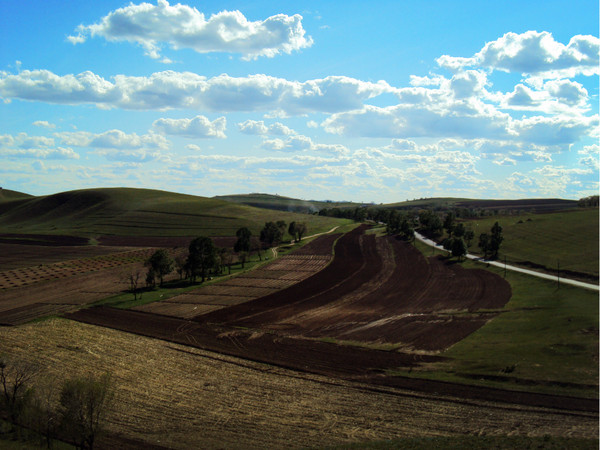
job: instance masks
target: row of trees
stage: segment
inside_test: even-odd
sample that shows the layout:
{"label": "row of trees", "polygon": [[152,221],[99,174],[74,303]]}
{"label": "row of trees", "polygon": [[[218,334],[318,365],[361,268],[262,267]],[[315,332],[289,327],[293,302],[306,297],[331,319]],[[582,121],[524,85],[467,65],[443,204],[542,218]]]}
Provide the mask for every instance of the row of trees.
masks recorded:
{"label": "row of trees", "polygon": [[[146,262],[147,271],[145,280],[148,287],[155,287],[157,279],[161,287],[163,285],[164,277],[176,270],[181,279],[189,279],[194,284],[199,277],[203,283],[210,274],[222,274],[226,267],[231,274],[231,266],[234,260],[234,253],[243,268],[252,250],[256,251],[258,257],[262,260],[261,250],[279,245],[287,231],[294,241],[301,241],[308,229],[305,223],[292,222],[288,225],[285,221],[280,220],[276,222],[266,222],[260,233],[259,239],[255,238],[249,228],[243,227],[236,231],[236,241],[233,248],[218,248],[210,237],[198,237],[189,244],[187,257],[180,256],[173,259],[166,250],[162,249],[155,251]],[[131,290],[134,294],[135,300],[139,291],[140,274],[131,274],[129,278]]]}
{"label": "row of trees", "polygon": [[40,372],[38,366],[20,361],[14,361],[7,358],[0,358],[0,416],[11,423],[15,434],[23,434],[25,430],[33,430],[43,437],[48,448],[52,447],[52,442],[57,439],[71,443],[81,449],[92,449],[103,429],[105,418],[110,409],[114,394],[114,389],[110,375],[106,373],[100,376],[91,375],[66,379],[59,388],[55,383],[36,388],[34,383]]}

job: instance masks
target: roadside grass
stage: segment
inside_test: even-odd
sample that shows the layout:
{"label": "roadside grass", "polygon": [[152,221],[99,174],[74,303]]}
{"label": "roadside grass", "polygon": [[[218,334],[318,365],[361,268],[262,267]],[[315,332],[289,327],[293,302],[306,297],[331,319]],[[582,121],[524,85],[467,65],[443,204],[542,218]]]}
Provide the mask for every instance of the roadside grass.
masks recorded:
{"label": "roadside grass", "polygon": [[550,270],[556,270],[559,265],[561,270],[566,270],[586,273],[596,277],[596,282],[599,272],[599,214],[597,208],[589,209],[568,210],[563,212],[544,214],[525,214],[517,216],[498,216],[466,221],[465,225],[471,227],[475,233],[475,238],[472,246],[469,251],[476,254],[480,251],[476,244],[481,233],[489,233],[491,228],[496,221],[502,226],[504,238],[500,250],[499,259],[503,260],[505,256],[508,263],[519,263],[527,261],[544,266]]}
{"label": "roadside grass", "polygon": [[[498,387],[509,389],[598,398],[598,294],[590,290],[564,285],[558,287],[556,282],[508,271],[506,277],[512,288],[512,297],[505,307],[497,311],[498,315],[484,326],[466,338],[439,354],[448,361],[429,364],[409,371],[399,371],[398,375]],[[486,268],[484,265],[470,261],[460,263],[466,268]],[[431,248],[420,243],[416,246],[427,256],[431,255]],[[504,276],[504,270],[500,268],[486,267],[499,276]]]}
{"label": "roadside grass", "polygon": [[329,450],[354,449],[398,449],[427,450],[437,448],[456,450],[471,449],[479,449],[483,450],[492,449],[545,449],[552,450],[567,449],[598,450],[599,439],[591,439],[549,436],[534,437],[522,436],[479,436],[467,435],[462,436],[418,437],[411,437],[364,443],[359,443],[329,447],[325,448]]}

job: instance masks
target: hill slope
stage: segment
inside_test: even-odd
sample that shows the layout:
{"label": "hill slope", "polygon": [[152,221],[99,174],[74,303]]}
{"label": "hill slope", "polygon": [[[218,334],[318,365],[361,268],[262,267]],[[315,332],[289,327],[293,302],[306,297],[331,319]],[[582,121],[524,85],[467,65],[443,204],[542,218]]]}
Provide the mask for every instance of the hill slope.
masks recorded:
{"label": "hill slope", "polygon": [[28,194],[20,192],[2,188],[0,188],[0,203],[7,201],[19,200],[20,199],[30,198],[34,196],[32,196]]}
{"label": "hill slope", "polygon": [[336,219],[278,211],[265,210],[214,199],[155,190],[124,188],[106,188],[71,191],[47,196],[22,198],[0,203],[0,226],[5,233],[28,233],[67,234],[88,237],[102,235],[133,236],[232,236],[242,226],[248,226],[254,234],[258,234],[265,221],[277,220],[306,222],[311,233],[325,231],[341,223]]}
{"label": "hill slope", "polygon": [[325,201],[303,200],[283,196],[261,193],[253,193],[249,194],[244,194],[219,196],[213,198],[227,201],[261,208],[305,213],[314,213],[324,208],[339,207],[352,207],[361,206],[358,203]]}

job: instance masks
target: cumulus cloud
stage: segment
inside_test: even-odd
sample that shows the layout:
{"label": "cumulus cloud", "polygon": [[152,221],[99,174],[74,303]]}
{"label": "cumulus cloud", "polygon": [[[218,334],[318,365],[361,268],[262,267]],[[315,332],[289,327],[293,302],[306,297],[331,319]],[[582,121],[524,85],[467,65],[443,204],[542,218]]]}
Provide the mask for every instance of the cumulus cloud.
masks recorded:
{"label": "cumulus cloud", "polygon": [[238,111],[273,111],[283,115],[300,115],[315,112],[337,112],[361,107],[365,100],[396,90],[383,81],[373,83],[342,76],[331,76],[321,79],[308,80],[304,82],[292,81],[260,74],[243,77],[234,77],[224,74],[208,79],[195,73],[167,71],[155,73],[148,77],[117,75],[112,82],[88,71],[77,75],[72,74],[60,76],[46,70],[34,70],[11,74],[0,72],[0,96],[6,100],[17,99],[64,104],[93,104],[103,108],[120,108],[134,110],[143,110],[180,108],[219,112]]}
{"label": "cumulus cloud", "polygon": [[248,21],[240,11],[222,11],[207,18],[194,7],[180,4],[171,5],[165,0],[158,0],[156,5],[145,3],[137,5],[133,4],[113,11],[101,19],[99,23],[79,26],[75,34],[67,38],[72,44],[80,44],[86,41],[87,37],[102,37],[111,42],[125,41],[137,43],[143,47],[147,55],[155,59],[160,58],[161,45],[167,42],[174,50],[188,48],[200,53],[218,52],[239,53],[246,59],[255,59],[261,56],[273,57],[281,53],[290,53],[312,45],[312,38],[306,36],[302,24],[302,16],[280,14],[269,17],[261,21]]}
{"label": "cumulus cloud", "polygon": [[469,66],[479,66],[495,70],[525,74],[543,78],[569,78],[580,74],[588,76],[597,75],[600,71],[600,60],[599,55],[600,39],[594,36],[586,35],[577,35],[571,38],[567,45],[557,42],[550,32],[529,31],[519,34],[508,32],[497,40],[486,43],[482,50],[473,56],[468,58],[445,55],[437,59],[438,65],[453,71],[457,71]]}
{"label": "cumulus cloud", "polygon": [[108,149],[140,149],[144,148],[155,149],[167,149],[170,143],[161,135],[154,133],[149,133],[141,136],[134,133],[129,134],[119,130],[115,129],[100,133],[94,133],[83,131],[54,133],[54,136],[64,144],[79,147],[84,147]]}
{"label": "cumulus cloud", "polygon": [[204,116],[199,115],[191,119],[175,119],[163,118],[156,120],[153,124],[153,128],[156,132],[168,135],[176,135],[191,138],[226,138],[225,132],[226,128],[226,117],[221,117],[211,122],[209,119]]}
{"label": "cumulus cloud", "polygon": [[248,120],[237,124],[240,131],[245,134],[254,135],[287,135],[296,134],[295,131],[286,126],[279,122],[276,122],[270,125],[265,125],[264,121]]}
{"label": "cumulus cloud", "polygon": [[58,148],[4,148],[0,147],[0,154],[7,157],[30,158],[57,159],[79,159],[79,155],[70,148],[56,147]]}
{"label": "cumulus cloud", "polygon": [[285,139],[265,139],[262,144],[262,148],[267,150],[287,152],[299,152],[306,151],[321,152],[338,155],[344,155],[349,153],[348,147],[338,144],[324,144],[314,143],[311,138],[303,135],[294,135],[288,137]]}
{"label": "cumulus cloud", "polygon": [[43,121],[39,120],[41,121],[36,121],[32,123],[34,126],[43,127],[48,129],[52,129],[56,128],[56,125],[51,123],[47,121]]}

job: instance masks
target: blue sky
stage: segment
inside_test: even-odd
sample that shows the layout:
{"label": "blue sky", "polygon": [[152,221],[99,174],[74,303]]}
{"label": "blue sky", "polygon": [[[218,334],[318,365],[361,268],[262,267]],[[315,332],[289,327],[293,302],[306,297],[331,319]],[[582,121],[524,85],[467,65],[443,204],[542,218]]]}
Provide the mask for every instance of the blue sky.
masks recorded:
{"label": "blue sky", "polygon": [[471,1],[251,1],[188,2],[60,1],[0,1],[0,183],[3,187],[40,195],[75,189],[120,186],[153,188],[206,196],[237,193],[265,192],[307,199],[328,199],[383,203],[423,197],[519,198],[546,197],[578,198],[598,193],[599,165],[599,46],[598,1],[491,2]]}

